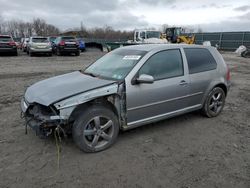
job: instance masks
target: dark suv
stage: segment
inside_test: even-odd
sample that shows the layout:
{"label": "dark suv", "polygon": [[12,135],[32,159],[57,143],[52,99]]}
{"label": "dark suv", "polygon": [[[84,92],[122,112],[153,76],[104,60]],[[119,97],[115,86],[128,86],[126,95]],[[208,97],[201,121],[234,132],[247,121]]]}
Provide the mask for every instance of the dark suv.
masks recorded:
{"label": "dark suv", "polygon": [[7,35],[0,35],[0,53],[10,53],[16,56],[18,55],[17,48],[15,41],[13,40],[11,36]]}
{"label": "dark suv", "polygon": [[55,41],[53,43],[53,52],[59,56],[63,54],[68,53],[68,54],[73,53],[77,56],[79,56],[80,55],[79,44],[76,38],[71,36],[59,36],[61,37],[57,37]]}

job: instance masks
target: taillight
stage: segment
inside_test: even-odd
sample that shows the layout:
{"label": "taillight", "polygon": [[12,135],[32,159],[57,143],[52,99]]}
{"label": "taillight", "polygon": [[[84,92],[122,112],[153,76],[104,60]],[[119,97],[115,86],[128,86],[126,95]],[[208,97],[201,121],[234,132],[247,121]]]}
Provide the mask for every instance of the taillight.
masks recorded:
{"label": "taillight", "polygon": [[12,41],[8,43],[10,46],[16,46],[16,43],[13,41]]}
{"label": "taillight", "polygon": [[59,45],[64,46],[65,45],[65,41],[61,41],[59,44]]}
{"label": "taillight", "polygon": [[227,69],[226,80],[229,81],[230,81],[231,78],[230,71],[229,67],[227,65]]}

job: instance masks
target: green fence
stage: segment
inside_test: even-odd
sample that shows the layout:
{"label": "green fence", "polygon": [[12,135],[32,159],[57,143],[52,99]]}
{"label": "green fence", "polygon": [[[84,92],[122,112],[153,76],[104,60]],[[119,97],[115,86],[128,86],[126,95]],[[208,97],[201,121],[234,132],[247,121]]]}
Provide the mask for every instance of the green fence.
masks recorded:
{"label": "green fence", "polygon": [[[224,50],[228,50],[233,51],[237,49],[240,45],[244,45],[248,47],[250,47],[250,32],[214,32],[212,33],[194,33],[195,35],[195,43],[197,44],[201,44],[205,41],[210,41],[212,46],[214,46],[218,45],[219,49]],[[119,44],[122,43],[126,43],[126,40],[122,39],[116,40],[118,39],[109,40],[111,39],[99,39],[85,38],[84,41],[86,42],[86,46],[90,47],[93,46],[100,45],[100,48],[107,45],[107,44],[111,44],[116,47],[121,45]],[[130,45],[129,42],[128,45]]]}
{"label": "green fence", "polygon": [[201,44],[205,41],[210,41],[212,45],[213,46],[214,46],[218,45],[220,50],[231,50],[231,51],[235,50],[241,45],[250,46],[250,32],[215,32],[213,33],[194,33],[195,35],[195,43],[197,44]]}

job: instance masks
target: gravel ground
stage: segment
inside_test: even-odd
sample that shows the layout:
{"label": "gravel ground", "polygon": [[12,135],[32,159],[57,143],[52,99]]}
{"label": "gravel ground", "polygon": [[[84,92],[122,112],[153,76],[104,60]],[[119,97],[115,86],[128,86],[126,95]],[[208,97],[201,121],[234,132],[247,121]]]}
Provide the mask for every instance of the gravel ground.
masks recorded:
{"label": "gravel ground", "polygon": [[25,136],[24,122],[20,117],[20,100],[26,88],[33,83],[46,78],[79,69],[86,66],[102,55],[103,53],[91,50],[83,53],[78,57],[72,56],[54,57],[30,57],[22,53],[17,57],[0,57],[0,169],[0,188],[11,187],[15,188],[24,187],[105,187],[143,187],[198,188],[202,187],[249,188],[250,184],[250,65],[250,59],[245,59],[230,53],[222,53],[232,72],[232,85],[224,110],[220,116],[211,119],[200,116],[197,112],[191,113],[167,120],[137,128],[120,134],[115,145],[105,151],[93,154],[87,154],[80,151],[74,144],[72,138],[62,139],[59,169],[57,166],[57,152],[54,138],[43,140],[39,139],[30,129]]}

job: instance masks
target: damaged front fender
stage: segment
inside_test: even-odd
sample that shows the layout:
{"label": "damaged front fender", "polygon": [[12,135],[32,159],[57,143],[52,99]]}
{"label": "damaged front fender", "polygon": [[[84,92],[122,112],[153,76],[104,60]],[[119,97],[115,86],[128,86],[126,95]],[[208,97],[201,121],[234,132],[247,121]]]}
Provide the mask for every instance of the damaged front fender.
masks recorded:
{"label": "damaged front fender", "polygon": [[60,116],[64,117],[64,119],[68,118],[71,114],[75,107],[79,105],[90,101],[100,97],[107,96],[109,95],[118,93],[118,84],[116,83],[114,84],[100,88],[85,92],[66,99],[61,101],[54,104],[55,108],[60,111]]}

